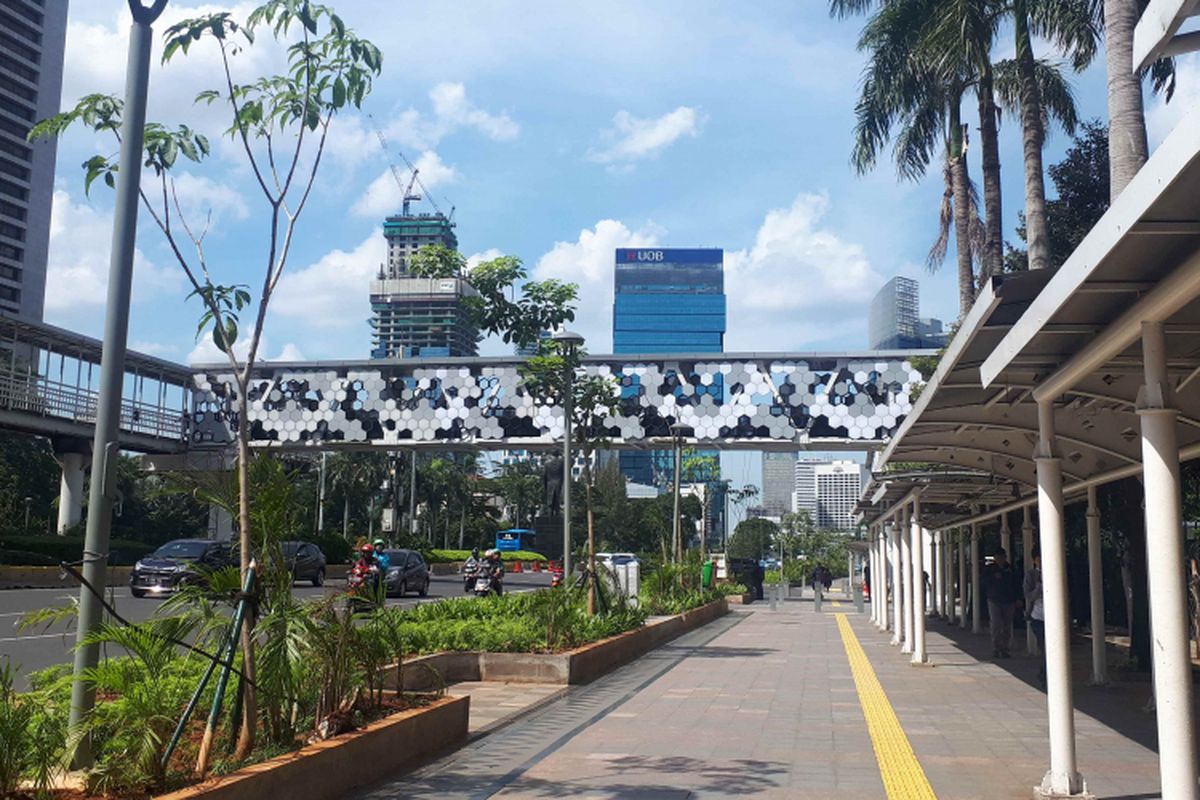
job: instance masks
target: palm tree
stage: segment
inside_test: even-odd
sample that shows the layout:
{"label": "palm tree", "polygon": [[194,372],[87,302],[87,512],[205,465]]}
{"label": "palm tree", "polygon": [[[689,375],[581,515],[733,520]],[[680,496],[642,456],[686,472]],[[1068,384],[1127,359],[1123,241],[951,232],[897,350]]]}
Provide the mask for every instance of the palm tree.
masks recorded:
{"label": "palm tree", "polygon": [[1148,143],[1145,122],[1141,78],[1132,69],[1133,34],[1140,14],[1140,3],[1136,0],[1103,0],[1107,73],[1109,125],[1110,191],[1114,201],[1148,158]]}
{"label": "palm tree", "polygon": [[1070,86],[1058,65],[1050,61],[1033,59],[1031,64],[1025,64],[1022,50],[1018,46],[1017,58],[1000,62],[996,66],[996,93],[1002,108],[1021,118],[1023,130],[1026,203],[1025,219],[1029,269],[1040,269],[1052,266],[1051,249],[1047,224],[1042,153],[1045,132],[1048,122],[1055,119],[1068,134],[1073,135],[1078,122],[1076,107]]}
{"label": "palm tree", "polygon": [[[961,102],[974,77],[962,61],[931,58],[924,41],[927,25],[938,6],[937,0],[890,0],[882,4],[864,27],[857,47],[870,55],[856,109],[855,143],[851,161],[860,174],[873,168],[884,145],[894,136],[893,154],[901,179],[916,180],[923,176],[937,149],[943,149],[945,190],[942,207],[939,236],[930,251],[929,265],[932,270],[942,262],[947,251],[951,222],[955,232],[961,317],[970,309],[975,297],[974,265],[982,236],[966,161],[968,135],[961,118]],[[831,0],[831,10],[836,16],[863,11],[876,4],[870,0]]]}
{"label": "palm tree", "polygon": [[942,0],[929,6],[921,35],[921,46],[927,50],[926,58],[958,74],[971,76],[977,100],[979,117],[985,223],[983,243],[980,255],[980,284],[990,276],[1003,271],[1003,229],[998,126],[999,111],[995,95],[995,75],[991,52],[1003,9],[1000,0]]}

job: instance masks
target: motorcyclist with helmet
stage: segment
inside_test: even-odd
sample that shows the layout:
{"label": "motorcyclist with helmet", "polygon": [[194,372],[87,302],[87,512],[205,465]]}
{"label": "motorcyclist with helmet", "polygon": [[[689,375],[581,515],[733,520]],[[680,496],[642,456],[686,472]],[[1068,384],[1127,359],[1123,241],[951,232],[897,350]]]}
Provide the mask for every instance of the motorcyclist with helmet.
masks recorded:
{"label": "motorcyclist with helmet", "polygon": [[470,557],[465,561],[463,566],[464,586],[464,591],[470,593],[474,588],[474,583],[482,563],[480,558],[479,547],[472,548]]}
{"label": "motorcyclist with helmet", "polygon": [[486,551],[482,569],[487,571],[490,578],[491,590],[498,595],[503,595],[503,586],[502,582],[504,573],[504,568],[500,551],[494,548]]}
{"label": "motorcyclist with helmet", "polygon": [[376,562],[381,573],[386,575],[390,567],[390,558],[386,552],[386,542],[381,538],[376,538],[373,543],[373,550]]}

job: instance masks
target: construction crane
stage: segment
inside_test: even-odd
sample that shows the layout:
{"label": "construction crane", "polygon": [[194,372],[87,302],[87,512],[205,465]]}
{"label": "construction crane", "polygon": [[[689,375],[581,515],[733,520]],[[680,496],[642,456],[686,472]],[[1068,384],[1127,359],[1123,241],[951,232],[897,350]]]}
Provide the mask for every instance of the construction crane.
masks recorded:
{"label": "construction crane", "polygon": [[[393,151],[399,156],[410,171],[410,178],[406,184],[395,161],[389,159],[389,168],[396,182],[402,193],[402,212],[404,216],[410,215],[410,202],[427,199],[437,213],[442,213],[436,202],[419,177],[419,170],[405,155],[402,151],[397,149]],[[391,151],[382,129],[372,115],[368,114],[376,133],[382,149],[386,156]],[[420,187],[421,193],[413,193],[414,186]]]}

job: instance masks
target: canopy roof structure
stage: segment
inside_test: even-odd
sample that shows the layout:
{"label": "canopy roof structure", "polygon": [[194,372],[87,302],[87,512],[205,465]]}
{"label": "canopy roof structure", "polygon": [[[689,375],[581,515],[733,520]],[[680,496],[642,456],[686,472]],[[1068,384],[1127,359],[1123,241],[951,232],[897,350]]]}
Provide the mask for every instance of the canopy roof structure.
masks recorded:
{"label": "canopy roof structure", "polygon": [[1159,58],[1172,56],[1200,48],[1200,33],[1193,31],[1180,34],[1179,30],[1190,18],[1200,13],[1200,0],[1151,0],[1141,17],[1135,31],[1133,57],[1135,69],[1143,69]]}
{"label": "canopy roof structure", "polygon": [[[1033,502],[1036,477],[1033,455],[1038,436],[1037,401],[1054,402],[1065,492],[1070,494],[1140,472],[1142,455],[1137,408],[1142,383],[1141,323],[1148,320],[1165,322],[1168,368],[1179,414],[1181,458],[1200,456],[1200,262],[1200,117],[1199,110],[1183,121],[1160,147],[1064,265],[1058,271],[995,276],[983,288],[907,418],[875,463],[878,471],[913,462],[981,471],[1016,486],[1020,497],[987,510],[987,502],[971,502],[974,486],[945,481],[942,491],[959,496],[959,525]],[[886,509],[876,502],[864,510],[868,522]],[[965,510],[969,506],[981,506],[980,516]]]}

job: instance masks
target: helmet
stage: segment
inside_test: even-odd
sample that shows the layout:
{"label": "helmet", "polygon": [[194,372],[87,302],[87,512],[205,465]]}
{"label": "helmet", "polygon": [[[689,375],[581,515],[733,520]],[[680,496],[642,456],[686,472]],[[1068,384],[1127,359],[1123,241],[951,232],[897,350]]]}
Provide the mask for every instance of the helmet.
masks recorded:
{"label": "helmet", "polygon": [[374,539],[374,545],[375,549],[385,549],[386,545],[385,541],[381,538]]}
{"label": "helmet", "polygon": [[365,544],[361,546],[360,551],[365,554],[374,554],[374,548],[369,544]]}
{"label": "helmet", "polygon": [[480,557],[479,556],[479,549],[478,547],[474,547],[471,552],[471,555],[476,558]]}
{"label": "helmet", "polygon": [[485,556],[490,559],[499,557],[500,554],[498,550],[493,548],[486,551]]}

